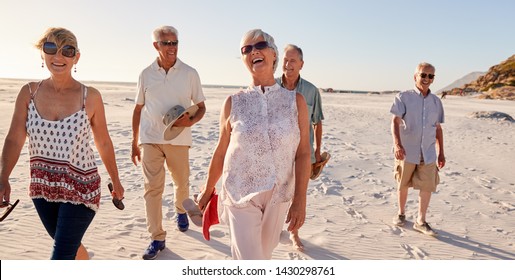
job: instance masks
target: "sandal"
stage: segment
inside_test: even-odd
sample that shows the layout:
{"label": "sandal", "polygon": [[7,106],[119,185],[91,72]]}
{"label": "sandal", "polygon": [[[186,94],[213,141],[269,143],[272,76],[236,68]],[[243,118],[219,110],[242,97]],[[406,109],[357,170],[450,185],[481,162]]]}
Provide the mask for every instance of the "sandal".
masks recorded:
{"label": "sandal", "polygon": [[329,160],[331,156],[329,153],[325,152],[324,151],[321,155],[321,159],[323,159],[319,162],[317,162],[312,165],[312,169],[310,177],[311,180],[313,180],[317,179],[320,175],[325,165],[326,165]]}
{"label": "sandal", "polygon": [[199,208],[198,206],[192,199],[188,198],[182,202],[182,204],[187,213],[190,218],[191,221],[197,226],[202,227],[202,220],[203,216],[202,212]]}

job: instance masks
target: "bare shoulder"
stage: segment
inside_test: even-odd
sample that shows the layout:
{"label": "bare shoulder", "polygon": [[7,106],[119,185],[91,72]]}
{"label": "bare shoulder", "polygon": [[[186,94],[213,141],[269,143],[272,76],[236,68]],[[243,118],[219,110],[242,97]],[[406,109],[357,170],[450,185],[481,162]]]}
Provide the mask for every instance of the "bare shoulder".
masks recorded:
{"label": "bare shoulder", "polygon": [[34,82],[31,82],[26,84],[21,88],[17,98],[18,100],[23,102],[23,103],[27,104],[30,102],[31,96],[31,92],[34,92],[37,86],[38,85]]}
{"label": "bare shoulder", "polygon": [[302,102],[306,103],[305,99],[303,95],[301,93],[297,92],[296,95],[296,99],[297,103]]}
{"label": "bare shoulder", "polygon": [[222,108],[223,116],[229,116],[232,108],[232,96],[228,96],[224,101]]}
{"label": "bare shoulder", "polygon": [[88,96],[91,95],[100,95],[100,91],[98,90],[94,87],[90,86],[86,86],[87,87],[88,95]]}
{"label": "bare shoulder", "polygon": [[86,109],[88,111],[88,115],[93,116],[96,114],[94,113],[99,111],[99,110],[103,111],[104,104],[100,93],[96,88],[88,86],[87,88]]}
{"label": "bare shoulder", "polygon": [[87,86],[87,102],[102,102],[102,99],[101,94],[96,88],[89,86]]}
{"label": "bare shoulder", "polygon": [[229,97],[228,95],[224,101],[224,107],[228,105],[229,106],[231,105],[232,101],[232,97],[230,94]]}

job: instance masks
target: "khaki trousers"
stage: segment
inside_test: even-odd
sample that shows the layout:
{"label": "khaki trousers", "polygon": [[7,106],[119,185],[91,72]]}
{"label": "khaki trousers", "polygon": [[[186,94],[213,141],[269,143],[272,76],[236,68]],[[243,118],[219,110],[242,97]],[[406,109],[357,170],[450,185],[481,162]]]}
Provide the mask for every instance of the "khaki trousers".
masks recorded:
{"label": "khaki trousers", "polygon": [[142,166],[144,178],[144,194],[147,223],[147,229],[151,236],[152,240],[164,241],[166,237],[166,231],[164,231],[162,224],[162,196],[164,191],[165,181],[165,170],[164,165],[166,162],[166,166],[171,175],[174,187],[174,202],[176,213],[184,213],[186,212],[181,203],[189,197],[189,146],[178,146],[166,144],[143,144],[140,146],[142,154]]}
{"label": "khaki trousers", "polygon": [[228,221],[231,239],[231,251],[233,259],[240,260],[258,260],[271,259],[273,251],[278,244],[285,221],[290,202],[280,203],[271,206],[270,202],[273,190],[270,190],[259,194],[252,198],[249,206],[242,208],[238,208],[231,206],[224,206],[227,212]]}

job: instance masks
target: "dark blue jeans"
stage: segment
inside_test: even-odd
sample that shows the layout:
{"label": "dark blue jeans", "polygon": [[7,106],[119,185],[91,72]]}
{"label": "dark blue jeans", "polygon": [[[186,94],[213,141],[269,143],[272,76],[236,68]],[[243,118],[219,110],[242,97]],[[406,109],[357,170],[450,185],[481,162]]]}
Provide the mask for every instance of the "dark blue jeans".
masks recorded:
{"label": "dark blue jeans", "polygon": [[53,248],[51,260],[74,260],[82,239],[87,229],[95,216],[95,211],[82,204],[76,205],[71,203],[49,202],[44,199],[32,199],[41,220],[48,233],[54,240]]}

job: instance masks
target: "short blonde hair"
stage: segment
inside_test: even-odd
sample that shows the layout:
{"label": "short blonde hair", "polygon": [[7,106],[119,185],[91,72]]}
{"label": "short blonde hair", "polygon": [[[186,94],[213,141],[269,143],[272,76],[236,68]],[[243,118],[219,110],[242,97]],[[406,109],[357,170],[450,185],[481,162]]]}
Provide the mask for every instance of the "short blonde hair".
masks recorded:
{"label": "short blonde hair", "polygon": [[53,42],[59,47],[63,46],[68,45],[75,47],[77,52],[79,52],[78,43],[76,37],[72,32],[67,29],[59,27],[52,27],[47,29],[36,43],[35,46],[37,49],[42,50],[45,42]]}

